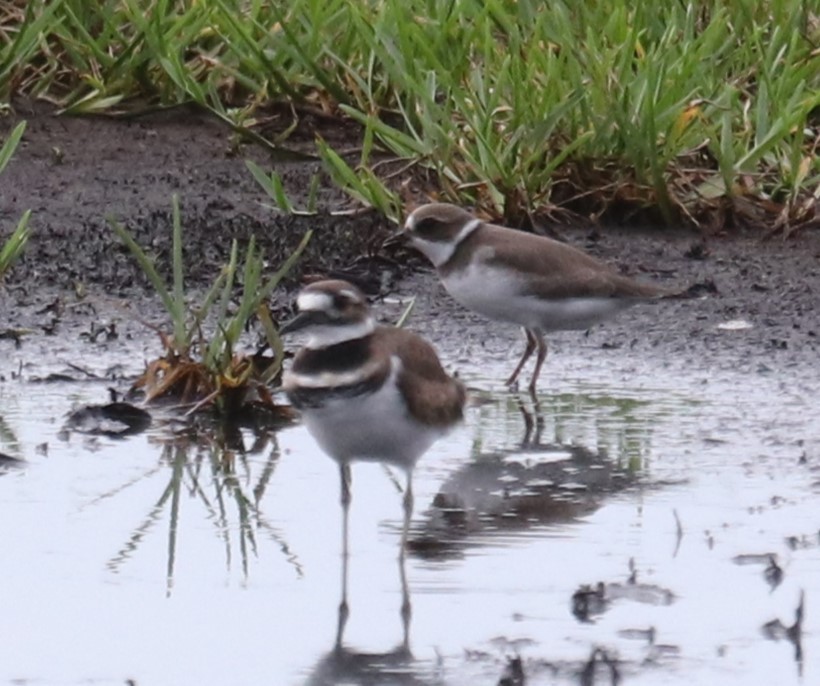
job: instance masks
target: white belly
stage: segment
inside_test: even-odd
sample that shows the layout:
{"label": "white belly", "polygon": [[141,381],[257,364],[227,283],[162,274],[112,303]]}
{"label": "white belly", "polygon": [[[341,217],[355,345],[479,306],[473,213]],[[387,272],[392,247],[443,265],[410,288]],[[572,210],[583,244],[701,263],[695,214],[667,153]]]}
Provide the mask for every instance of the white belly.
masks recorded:
{"label": "white belly", "polygon": [[442,429],[428,427],[419,423],[410,416],[391,377],[378,392],[372,394],[333,400],[323,407],[305,409],[302,414],[305,425],[324,451],[333,458],[340,461],[363,460],[382,461],[405,468],[411,468],[417,460],[443,433]]}
{"label": "white belly", "polygon": [[633,304],[630,300],[599,297],[579,297],[549,300],[530,295],[521,295],[521,278],[513,273],[480,265],[473,265],[467,270],[449,276],[443,280],[444,286],[453,298],[469,309],[495,320],[509,322],[528,328],[544,332],[573,329],[585,329]]}

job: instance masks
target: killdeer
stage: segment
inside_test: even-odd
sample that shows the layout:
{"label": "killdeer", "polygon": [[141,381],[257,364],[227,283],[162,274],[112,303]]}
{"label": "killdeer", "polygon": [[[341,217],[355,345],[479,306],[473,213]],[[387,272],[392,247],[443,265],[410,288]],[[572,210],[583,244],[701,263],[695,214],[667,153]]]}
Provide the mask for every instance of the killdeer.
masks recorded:
{"label": "killdeer", "polygon": [[492,319],[521,325],[527,338],[523,355],[506,383],[513,386],[529,356],[537,349],[536,366],[528,388],[533,393],[547,352],[544,334],[556,330],[582,330],[634,304],[662,296],[666,292],[651,285],[640,283],[619,274],[612,268],[576,248],[552,239],[488,223],[451,204],[433,203],[416,208],[406,219],[403,235],[433,263],[446,290],[462,305]]}
{"label": "killdeer", "polygon": [[407,330],[377,325],[362,291],[346,281],[331,280],[313,283],[303,289],[297,297],[298,315],[280,329],[282,334],[303,330],[308,338],[283,377],[283,387],[291,403],[301,412],[305,425],[324,452],[339,463],[341,476],[341,497],[345,518],[345,544],[347,513],[350,502],[350,462],[356,460],[374,460],[402,468],[408,476],[404,500],[405,519],[402,540],[403,553],[412,505],[412,470],[420,456],[453,425],[461,420],[465,397],[464,385],[444,372],[434,349],[423,339]]}

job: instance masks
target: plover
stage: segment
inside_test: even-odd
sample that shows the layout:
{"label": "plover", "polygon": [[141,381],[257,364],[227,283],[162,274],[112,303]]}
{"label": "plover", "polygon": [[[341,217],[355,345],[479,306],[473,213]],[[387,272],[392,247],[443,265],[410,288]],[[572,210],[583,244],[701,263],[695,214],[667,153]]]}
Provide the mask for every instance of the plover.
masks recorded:
{"label": "plover", "polygon": [[444,203],[432,203],[417,208],[407,217],[402,235],[433,263],[446,290],[462,305],[491,319],[517,324],[524,329],[527,347],[506,384],[513,385],[529,357],[537,350],[536,364],[529,386],[533,393],[548,349],[544,335],[555,330],[587,329],[594,324],[633,305],[669,294],[660,288],[633,280],[618,273],[611,267],[576,248],[552,239],[484,222],[460,207]]}
{"label": "plover", "polygon": [[403,469],[408,474],[404,502],[405,518],[402,539],[403,554],[412,506],[412,471],[417,461],[435,441],[461,420],[465,401],[465,386],[445,372],[433,347],[422,338],[406,329],[377,325],[365,297],[359,289],[346,281],[330,280],[313,283],[304,288],[297,297],[298,315],[281,329],[282,334],[303,330],[308,338],[283,376],[283,387],[291,403],[301,412],[305,425],[324,452],[339,463],[341,476],[341,498],[346,522],[350,499],[350,462],[357,460],[377,461]]}

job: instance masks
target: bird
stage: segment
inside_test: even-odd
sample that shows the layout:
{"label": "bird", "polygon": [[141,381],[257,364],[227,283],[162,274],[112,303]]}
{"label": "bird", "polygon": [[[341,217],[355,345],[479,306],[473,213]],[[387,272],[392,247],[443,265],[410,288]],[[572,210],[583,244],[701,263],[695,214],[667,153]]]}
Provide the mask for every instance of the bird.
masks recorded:
{"label": "bird", "polygon": [[401,468],[407,475],[401,549],[403,556],[413,507],[412,472],[415,464],[434,442],[462,420],[466,397],[465,385],[445,371],[433,346],[421,337],[405,329],[377,324],[364,294],[355,286],[343,280],[323,280],[307,285],[297,295],[298,314],[279,329],[282,335],[302,330],[308,337],[283,375],[283,389],[290,402],[300,413],[307,429],[325,453],[339,464],[341,479],[341,502],[343,509],[343,554],[346,558],[348,512],[351,500],[351,462],[359,460],[379,462]]}
{"label": "bird", "polygon": [[537,350],[535,369],[528,390],[534,395],[541,369],[547,354],[546,333],[561,330],[585,330],[594,324],[635,304],[669,295],[665,290],[623,276],[610,266],[574,247],[553,239],[486,222],[458,206],[446,203],[430,203],[418,207],[409,214],[399,235],[419,251],[433,264],[446,290],[460,304],[493,320],[516,324],[522,327],[526,338],[526,346],[522,356],[505,384],[513,388],[527,359]]}

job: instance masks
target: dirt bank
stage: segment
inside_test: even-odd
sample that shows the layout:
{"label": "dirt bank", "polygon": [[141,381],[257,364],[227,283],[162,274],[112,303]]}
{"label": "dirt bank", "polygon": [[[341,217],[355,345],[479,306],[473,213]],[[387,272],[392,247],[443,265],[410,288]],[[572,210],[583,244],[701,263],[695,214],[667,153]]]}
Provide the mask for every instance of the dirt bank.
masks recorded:
{"label": "dirt bank", "polygon": [[[80,287],[91,294],[139,299],[150,291],[131,257],[115,239],[106,218],[111,215],[126,225],[142,246],[150,246],[165,268],[169,251],[171,194],[180,194],[190,284],[207,283],[226,260],[232,238],[257,237],[273,267],[289,254],[309,227],[316,232],[302,265],[302,273],[346,269],[370,278],[374,289],[390,290],[397,269],[391,260],[372,259],[362,265],[360,257],[380,255],[379,246],[392,227],[373,211],[339,217],[330,213],[353,207],[323,174],[320,195],[321,214],[313,217],[284,216],[263,205],[268,200],[245,167],[246,158],[279,171],[295,201],[303,199],[313,174],[322,172],[317,161],[273,159],[269,152],[251,144],[236,145],[229,130],[203,113],[184,108],[128,119],[60,117],[41,104],[17,103],[14,114],[0,122],[4,132],[22,117],[29,122],[23,142],[0,182],[0,235],[7,235],[25,209],[32,209],[32,236],[24,256],[7,278],[8,292],[0,298],[3,329],[22,325],[46,327],[54,318],[40,312],[46,301]],[[820,232],[806,232],[784,243],[780,238],[764,242],[757,236],[741,235],[704,238],[688,231],[579,227],[559,229],[564,238],[639,277],[671,284],[713,282],[719,292],[705,301],[673,303],[632,311],[593,335],[596,346],[607,348],[632,347],[670,356],[689,351],[694,359],[702,352],[718,350],[740,363],[788,365],[816,361],[820,339]],[[508,327],[493,327],[492,334],[447,298],[429,273],[408,273],[397,287],[404,293],[417,292],[421,295],[413,326],[436,336],[437,343],[457,355],[470,342],[505,350],[517,334]],[[318,126],[344,148],[356,149],[355,130],[327,130],[327,123],[305,119],[287,145],[299,153],[311,152],[312,130]],[[100,313],[74,307],[62,314],[62,324],[74,317],[74,325]],[[577,334],[565,334],[560,340],[577,341]]]}

